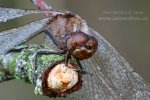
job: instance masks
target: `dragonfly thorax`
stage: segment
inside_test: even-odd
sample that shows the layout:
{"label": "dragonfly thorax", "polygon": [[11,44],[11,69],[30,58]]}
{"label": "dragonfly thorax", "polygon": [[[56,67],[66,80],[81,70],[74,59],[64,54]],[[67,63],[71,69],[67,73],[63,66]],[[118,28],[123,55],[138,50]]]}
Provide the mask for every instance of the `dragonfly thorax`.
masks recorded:
{"label": "dragonfly thorax", "polygon": [[87,34],[87,25],[84,20],[83,20],[78,16],[73,15],[75,14],[70,13],[66,13],[64,14],[55,16],[51,21],[50,23],[50,27],[49,28],[52,34],[56,41],[57,46],[59,49],[68,51],[69,53],[70,54],[76,58],[82,60],[82,59],[86,59],[92,56],[96,51],[98,43],[96,39],[94,37]]}

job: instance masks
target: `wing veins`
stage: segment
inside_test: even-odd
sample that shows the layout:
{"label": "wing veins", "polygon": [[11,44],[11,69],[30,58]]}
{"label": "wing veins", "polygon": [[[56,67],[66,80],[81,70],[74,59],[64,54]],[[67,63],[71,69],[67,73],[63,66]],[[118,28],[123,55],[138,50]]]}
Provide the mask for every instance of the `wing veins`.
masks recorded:
{"label": "wing veins", "polygon": [[16,46],[21,44],[25,42],[36,35],[47,26],[47,24],[50,19],[51,18],[47,18],[34,22],[31,23],[20,27],[15,29],[12,29],[5,31],[0,32],[0,54],[5,53]]}

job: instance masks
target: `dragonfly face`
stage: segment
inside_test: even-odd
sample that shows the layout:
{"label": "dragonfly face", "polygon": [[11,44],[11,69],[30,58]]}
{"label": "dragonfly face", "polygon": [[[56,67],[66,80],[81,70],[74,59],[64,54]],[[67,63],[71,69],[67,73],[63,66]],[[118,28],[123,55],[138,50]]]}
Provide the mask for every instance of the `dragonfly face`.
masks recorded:
{"label": "dragonfly face", "polygon": [[85,33],[81,32],[76,32],[75,34],[74,32],[68,40],[67,44],[67,48],[72,55],[76,58],[81,60],[86,59],[92,56],[96,51],[98,43],[96,39],[94,37],[86,35]]}
{"label": "dragonfly face", "polygon": [[87,29],[86,31],[87,26],[84,20],[82,20],[79,16],[75,16],[75,15],[69,12],[70,13],[67,13],[55,16],[50,22],[50,24],[48,28],[51,33],[53,38],[54,38],[54,41],[59,49],[63,50],[67,52],[77,59],[81,60],[86,59],[90,57],[95,53],[97,48],[98,42],[95,37],[91,36],[92,35],[87,34]]}

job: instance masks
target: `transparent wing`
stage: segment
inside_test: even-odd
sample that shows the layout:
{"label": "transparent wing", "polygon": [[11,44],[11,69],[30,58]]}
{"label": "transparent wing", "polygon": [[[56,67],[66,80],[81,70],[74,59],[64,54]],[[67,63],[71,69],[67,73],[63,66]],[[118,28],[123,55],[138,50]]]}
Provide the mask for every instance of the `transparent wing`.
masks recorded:
{"label": "transparent wing", "polygon": [[8,20],[23,16],[31,14],[44,13],[47,11],[35,10],[25,10],[10,8],[6,8],[0,7],[0,22],[6,22]]}
{"label": "transparent wing", "polygon": [[[86,80],[88,84],[87,83],[86,87],[89,92],[88,94],[87,92],[88,97],[90,95],[91,100],[96,100],[96,97],[98,97],[102,100],[106,100],[110,100],[112,94],[114,93],[117,97],[121,97],[121,99],[125,100],[142,100],[143,98],[146,100],[148,100],[150,97],[150,86],[137,74],[123,57],[112,47],[110,43],[109,43],[98,33],[91,28],[89,28],[89,34],[93,35],[96,39],[97,38],[99,44],[97,53],[92,57],[90,59],[82,61],[82,65],[85,67],[88,72],[92,72],[93,74],[92,78],[90,79],[91,78],[84,79]],[[110,98],[108,99],[108,95]],[[120,98],[118,98],[119,100],[120,100]],[[93,96],[92,94],[93,92]]]}
{"label": "transparent wing", "polygon": [[25,42],[40,32],[47,24],[50,19],[51,18],[47,18],[34,22],[31,23],[20,27],[15,29],[12,29],[5,31],[0,32],[0,54],[3,53],[4,53],[11,49],[15,46],[21,44]]}
{"label": "transparent wing", "polygon": [[[67,96],[64,100],[112,100],[144,100],[149,100],[150,96],[150,86],[140,77],[126,61],[111,45],[111,44],[106,41],[100,34],[93,30],[94,29],[89,28],[89,34],[93,36],[99,41],[98,50],[94,56],[89,59],[82,61],[81,62],[82,66],[84,67],[87,72],[92,73],[92,76],[88,75],[83,75],[83,84],[82,88],[78,91]],[[54,44],[47,36],[45,41],[45,43],[49,45],[50,46],[54,46]],[[63,100],[62,97],[61,99],[57,99],[59,100]]]}
{"label": "transparent wing", "polygon": [[[98,70],[97,69],[99,68],[93,68],[95,67],[91,68],[90,66],[95,66],[93,62],[91,62],[91,60],[84,60],[86,61],[82,61],[83,67],[85,67],[85,70],[88,72],[93,74],[92,76],[90,75],[83,75],[83,84],[82,88],[74,93],[71,94],[64,98],[58,98],[55,100],[100,100],[100,98],[102,98],[101,100],[120,100],[117,95],[116,95],[112,89],[113,88],[110,88],[107,82],[106,80],[105,82],[105,76]],[[47,35],[45,38],[45,44],[49,46],[53,49],[57,49],[57,48],[50,38]],[[90,61],[89,63],[86,62]]]}

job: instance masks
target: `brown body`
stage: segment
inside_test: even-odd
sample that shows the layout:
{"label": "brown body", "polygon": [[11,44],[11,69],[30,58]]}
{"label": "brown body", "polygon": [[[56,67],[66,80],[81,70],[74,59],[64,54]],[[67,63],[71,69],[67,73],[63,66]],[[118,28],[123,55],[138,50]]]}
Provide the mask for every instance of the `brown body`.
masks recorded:
{"label": "brown body", "polygon": [[87,34],[87,26],[84,20],[83,20],[78,16],[73,15],[75,14],[70,13],[66,13],[64,14],[58,15],[53,18],[50,22],[50,24],[48,28],[54,38],[54,40],[57,46],[60,50],[69,51],[69,54],[73,55],[76,58],[80,59],[80,60],[89,58],[90,57],[96,52],[97,47],[98,43],[96,39],[93,37]]}
{"label": "brown body", "polygon": [[[67,46],[67,41],[70,37],[71,34],[74,34],[75,31],[81,31],[82,29],[81,30],[82,24],[82,20],[78,18],[72,14],[70,13],[66,13],[68,14],[59,15],[55,16],[50,23],[50,28],[49,26],[50,32],[51,32],[53,36],[56,40],[58,44],[58,48],[60,49],[68,47]],[[72,29],[75,28],[77,29]]]}

